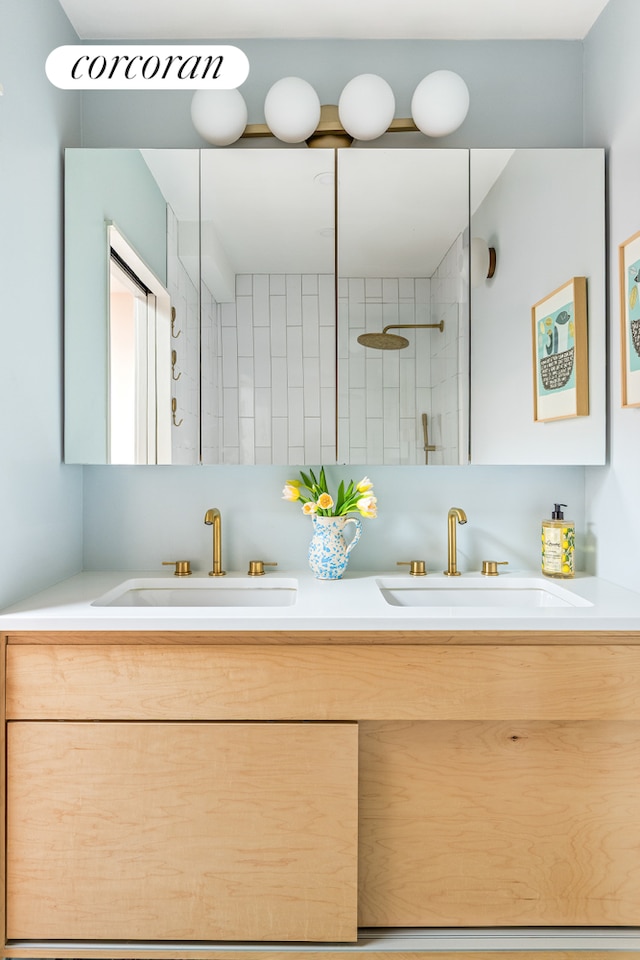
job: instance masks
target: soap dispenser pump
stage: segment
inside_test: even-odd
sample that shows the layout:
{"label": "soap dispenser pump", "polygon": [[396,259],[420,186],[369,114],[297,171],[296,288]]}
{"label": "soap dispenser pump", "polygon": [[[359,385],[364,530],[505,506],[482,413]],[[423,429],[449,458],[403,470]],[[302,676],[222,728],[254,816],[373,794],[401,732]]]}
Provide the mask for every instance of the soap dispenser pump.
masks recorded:
{"label": "soap dispenser pump", "polygon": [[550,577],[567,579],[574,577],[575,573],[574,553],[575,549],[575,522],[564,520],[564,514],[562,509],[566,504],[555,503],[550,519],[542,520],[542,573]]}

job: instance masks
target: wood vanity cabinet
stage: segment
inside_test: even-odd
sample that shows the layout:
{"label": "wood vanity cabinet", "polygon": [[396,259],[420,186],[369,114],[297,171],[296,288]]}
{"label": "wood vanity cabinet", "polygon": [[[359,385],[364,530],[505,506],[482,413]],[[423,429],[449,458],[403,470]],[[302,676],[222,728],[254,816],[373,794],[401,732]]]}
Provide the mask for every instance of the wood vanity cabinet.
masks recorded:
{"label": "wood vanity cabinet", "polygon": [[640,635],[634,634],[274,634],[90,634],[19,634],[6,638],[6,957],[105,957],[105,942],[130,941],[121,957],[138,957],[156,941],[180,941],[184,958],[195,941],[354,941],[360,927],[633,926],[640,924]]}
{"label": "wood vanity cabinet", "polygon": [[8,937],[13,938],[112,940],[352,940],[356,938],[357,733],[356,724],[40,722],[13,722],[8,732]]}

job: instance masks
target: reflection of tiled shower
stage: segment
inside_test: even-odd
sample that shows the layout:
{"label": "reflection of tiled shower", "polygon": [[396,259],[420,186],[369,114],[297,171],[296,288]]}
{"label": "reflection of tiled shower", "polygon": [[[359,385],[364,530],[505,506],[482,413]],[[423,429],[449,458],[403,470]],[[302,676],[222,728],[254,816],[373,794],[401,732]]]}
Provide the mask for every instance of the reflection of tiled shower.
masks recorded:
{"label": "reflection of tiled shower", "polygon": [[339,458],[354,463],[416,463],[416,413],[418,409],[430,412],[430,377],[428,367],[416,365],[416,354],[427,357],[431,336],[442,337],[439,331],[426,330],[406,331],[410,346],[398,351],[380,351],[363,348],[356,340],[361,333],[379,331],[389,324],[431,323],[430,280],[421,278],[344,278],[339,281],[338,293],[339,417]]}
{"label": "reflection of tiled shower", "polygon": [[203,387],[203,462],[239,464],[302,464],[332,462],[335,458],[335,295],[332,275],[257,274],[236,276],[236,302],[217,304],[215,313],[203,318],[203,372],[209,385]]}
{"label": "reflection of tiled shower", "polygon": [[[460,460],[460,438],[465,436],[467,373],[467,325],[459,320],[467,314],[461,275],[463,244],[460,236],[446,254],[431,278],[352,278],[340,280],[338,292],[339,327],[339,457],[352,463],[425,464],[423,413],[428,415],[429,443],[437,448],[429,454],[429,464],[457,464]],[[409,338],[409,346],[402,350],[378,351],[364,348],[356,342],[360,333],[380,331],[389,324],[437,323],[444,319],[444,331],[432,330],[401,331]],[[462,462],[466,459],[466,443],[462,443]]]}
{"label": "reflection of tiled shower", "polygon": [[467,462],[468,445],[469,338],[468,327],[468,295],[466,289],[467,270],[463,266],[467,253],[461,234],[452,245],[434,273],[431,283],[431,311],[436,320],[445,319],[445,329],[442,339],[431,338],[431,397],[430,440],[437,450],[429,455],[429,463],[453,465]]}
{"label": "reflection of tiled shower", "polygon": [[[237,275],[235,302],[216,304],[205,286],[202,295],[202,453],[204,463],[328,463],[335,459],[335,390],[334,291],[332,275],[259,275]],[[465,431],[461,413],[466,409],[467,372],[467,323],[458,323],[467,306],[461,299],[460,263],[463,253],[461,238],[457,239],[431,278],[340,279],[338,292],[339,412],[339,459],[352,463],[423,464],[425,460],[422,413],[429,415],[430,464],[458,464],[459,435]],[[389,323],[433,323],[445,320],[444,330],[405,330],[410,346],[400,351],[366,350],[355,342],[360,332],[381,330]]]}

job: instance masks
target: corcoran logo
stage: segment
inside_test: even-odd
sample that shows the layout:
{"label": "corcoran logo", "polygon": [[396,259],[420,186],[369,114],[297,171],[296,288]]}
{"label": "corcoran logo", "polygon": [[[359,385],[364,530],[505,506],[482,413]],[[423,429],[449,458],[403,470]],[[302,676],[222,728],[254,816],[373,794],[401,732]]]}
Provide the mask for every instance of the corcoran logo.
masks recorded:
{"label": "corcoran logo", "polygon": [[67,45],[58,47],[49,54],[45,64],[46,75],[52,84],[64,90],[81,89],[134,89],[139,90],[162,89],[234,89],[241,85],[248,76],[249,64],[247,57],[239,48],[228,45]]}

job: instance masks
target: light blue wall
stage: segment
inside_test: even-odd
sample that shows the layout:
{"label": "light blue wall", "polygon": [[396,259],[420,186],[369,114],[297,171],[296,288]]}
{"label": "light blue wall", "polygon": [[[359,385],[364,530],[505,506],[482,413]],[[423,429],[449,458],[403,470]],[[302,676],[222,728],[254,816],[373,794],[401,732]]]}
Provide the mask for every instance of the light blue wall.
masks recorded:
{"label": "light blue wall", "polygon": [[5,89],[0,101],[0,319],[2,326],[2,413],[0,427],[0,607],[81,569],[82,547],[82,468],[62,467],[62,152],[64,146],[80,143],[80,102],[77,94],[60,92],[50,85],[43,70],[46,57],[54,47],[77,39],[59,5],[49,0],[3,0],[0,9],[0,79]]}
{"label": "light blue wall", "polygon": [[[264,122],[263,100],[271,84],[286,75],[300,76],[312,83],[323,103],[337,103],[342,88],[356,75],[369,72],[381,75],[391,84],[396,97],[396,116],[410,117],[410,99],[419,81],[433,70],[445,68],[460,72],[470,89],[471,108],[463,126],[455,134],[437,141],[429,141],[429,146],[521,147],[582,145],[582,44],[578,42],[546,41],[302,40],[224,40],[240,47],[248,56],[251,71],[241,90],[249,108],[249,122]],[[190,123],[190,91],[107,93],[102,91],[84,94],[83,146],[116,146],[175,147],[206,146]],[[402,134],[394,134],[375,142],[400,144]]]}
{"label": "light blue wall", "polygon": [[640,99],[638,95],[638,39],[640,35],[640,5],[637,0],[611,0],[585,41],[585,141],[587,145],[608,144],[608,204],[609,277],[610,465],[602,468],[590,468],[586,471],[589,530],[596,543],[597,575],[640,591],[640,408],[621,409],[620,342],[620,303],[618,281],[618,245],[640,229],[640,193],[638,186],[640,167]]}
{"label": "light blue wall", "polygon": [[[472,235],[485,238],[497,250],[497,268],[493,280],[472,289],[471,303],[472,327],[471,453],[473,462],[496,464],[531,462],[589,464],[606,462],[605,268],[604,215],[604,156],[602,150],[535,150],[517,150],[472,218]],[[531,328],[517,319],[529,316],[530,308],[574,277],[587,277],[587,310],[589,415],[543,424],[532,421]],[[475,155],[471,155],[472,184]],[[500,377],[496,376],[496,362],[500,362]]]}
{"label": "light blue wall", "polygon": [[[79,570],[82,530],[79,511],[84,500],[84,569],[150,567],[184,553],[205,570],[210,546],[202,518],[207,507],[217,505],[223,510],[228,567],[241,569],[249,556],[277,559],[282,567],[304,564],[310,529],[295,507],[279,500],[286,471],[279,468],[184,467],[180,468],[61,467],[62,233],[62,147],[79,145],[78,96],[51,88],[42,67],[52,47],[78,41],[54,0],[3,0],[1,29],[3,174],[2,286],[6,392],[11,416],[3,418],[0,449],[4,451],[0,485],[3,532],[0,602],[8,602]],[[580,146],[582,138],[582,44],[576,43],[357,41],[241,41],[251,60],[251,75],[244,88],[253,120],[262,120],[261,103],[269,83],[288,73],[302,75],[315,84],[323,101],[335,100],[346,80],[365,71],[383,73],[395,88],[399,114],[406,114],[412,90],[425,74],[441,66],[460,71],[469,84],[473,106],[463,128],[438,146]],[[367,535],[353,555],[353,570],[389,568],[397,560],[424,556],[432,570],[445,563],[445,511],[454,503],[468,510],[469,523],[460,537],[461,567],[469,570],[487,555],[522,566],[538,564],[538,524],[555,499],[567,502],[580,531],[584,526],[584,468],[490,468],[371,468],[380,501],[380,518],[367,526]],[[103,93],[85,94],[82,105],[82,146],[201,146],[189,120],[190,93]]]}
{"label": "light blue wall", "polygon": [[[186,467],[113,467],[85,467],[86,569],[162,570],[162,560],[190,559],[198,571],[210,571],[212,556],[212,528],[203,524],[206,509],[218,506],[223,516],[223,559],[226,570],[246,572],[250,558],[277,561],[281,570],[305,569],[312,522],[301,514],[300,506],[280,499],[285,479],[298,476],[294,469],[264,466]],[[459,570],[479,570],[483,559],[507,560],[513,569],[537,569],[540,562],[540,519],[549,516],[554,501],[568,503],[567,518],[576,520],[579,535],[577,563],[581,569],[586,561],[590,544],[584,542],[584,467],[360,467],[348,466],[327,469],[331,490],[336,490],[339,480],[360,480],[365,473],[373,480],[379,510],[377,519],[363,521],[364,535],[350,556],[350,571],[383,571],[393,569],[399,560],[424,559],[430,572],[445,570],[447,553],[447,512],[452,505],[464,508],[469,522],[458,531]]]}
{"label": "light blue wall", "polygon": [[[3,549],[0,558],[0,605],[80,569],[82,482],[84,472],[85,568],[151,565],[163,554],[190,551],[206,565],[207,549],[200,526],[202,508],[218,503],[226,512],[227,542],[235,565],[242,565],[246,551],[298,565],[307,532],[293,506],[278,502],[283,472],[276,468],[78,468],[61,466],[62,380],[62,147],[80,143],[80,105],[78,95],[53,89],[44,76],[43,63],[53,46],[78,41],[55,0],[2,0],[0,11],[0,59],[4,96],[0,100],[0,201],[3,217],[0,250],[5,402],[0,434],[0,519]],[[640,167],[640,108],[635,81],[640,15],[638,0],[611,0],[584,44],[555,42],[297,41],[237,41],[251,59],[251,73],[243,89],[253,122],[262,120],[261,101],[269,84],[287,73],[302,75],[315,84],[323,101],[335,100],[346,80],[363,71],[379,72],[394,85],[399,113],[406,114],[411,91],[421,77],[440,66],[459,70],[471,88],[472,108],[463,127],[440,146],[580,146],[584,124],[586,146],[609,146],[611,465],[586,469],[589,529],[584,528],[584,470],[577,468],[446,468],[427,472],[389,468],[373,471],[381,495],[381,518],[368,528],[369,549],[360,551],[360,564],[371,569],[401,551],[428,553],[439,567],[443,549],[442,512],[455,500],[470,510],[466,548],[471,558],[511,548],[514,560],[537,557],[537,523],[551,499],[567,500],[583,534],[583,551],[599,574],[637,589],[640,583],[639,410],[620,410],[617,268],[617,244],[640,228],[637,172]],[[86,94],[82,106],[85,146],[201,146],[189,119],[190,93]]]}
{"label": "light blue wall", "polygon": [[[582,146],[582,44],[560,42],[236,41],[249,57],[252,70],[242,90],[249,104],[250,122],[263,121],[262,102],[269,85],[284,75],[300,75],[314,84],[323,102],[336,102],[344,83],[360,72],[376,72],[388,79],[397,95],[397,115],[408,115],[411,93],[423,75],[443,66],[456,70],[467,80],[471,95],[471,112],[459,132],[441,141],[425,141],[431,146]],[[250,558],[276,559],[282,569],[304,566],[311,526],[295,506],[280,501],[281,488],[290,471],[275,467],[86,467],[85,472],[85,568],[159,568],[160,561],[188,557],[202,570],[210,570],[210,529],[203,525],[204,510],[215,505],[223,511],[225,565],[241,571]],[[518,569],[539,564],[539,524],[557,500],[567,503],[581,535],[584,529],[584,468],[362,468],[335,468],[332,476],[350,478],[369,472],[379,497],[379,519],[366,522],[365,536],[352,555],[351,570],[388,569],[401,559],[424,558],[431,570],[443,569],[446,562],[446,513],[451,505],[463,506],[470,520],[459,536],[461,570],[478,569],[481,558],[505,559]],[[179,93],[89,93],[84,96],[83,142],[85,146],[151,146],[182,147],[203,145],[190,123],[191,94]],[[387,135],[386,141],[398,145],[402,135]],[[581,542],[580,565],[589,546]]]}
{"label": "light blue wall", "polygon": [[166,249],[167,221],[166,202],[139,150],[119,151],[99,150],[68,150],[65,162],[65,256],[66,272],[65,295],[65,318],[67,361],[65,365],[65,457],[68,463],[106,463],[108,450],[108,285],[107,222],[111,221],[162,283],[166,284]]}

